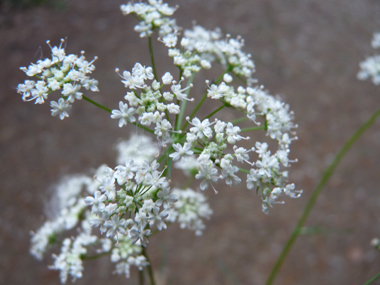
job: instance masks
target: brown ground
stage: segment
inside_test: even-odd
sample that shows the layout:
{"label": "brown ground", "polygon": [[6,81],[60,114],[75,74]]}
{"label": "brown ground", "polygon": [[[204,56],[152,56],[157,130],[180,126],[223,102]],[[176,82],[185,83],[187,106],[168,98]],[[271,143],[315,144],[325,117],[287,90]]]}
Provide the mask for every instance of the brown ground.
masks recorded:
{"label": "brown ground", "polygon": [[[192,19],[210,29],[216,26],[233,35],[241,34],[246,40],[246,51],[250,51],[257,65],[257,78],[274,94],[281,94],[295,112],[299,139],[292,146],[291,158],[298,157],[299,162],[290,169],[290,178],[304,193],[301,199],[289,201],[283,206],[279,205],[267,216],[262,213],[260,199],[245,189],[219,188],[219,194],[208,193],[214,213],[203,236],[199,238],[175,225],[152,240],[148,248],[159,284],[263,284],[282,247],[293,228],[322,172],[345,141],[380,105],[380,88],[369,82],[359,82],[356,78],[359,62],[374,52],[369,45],[373,32],[380,29],[380,2],[374,0],[288,1],[250,0],[193,0],[176,2],[181,6],[176,15],[180,25],[190,28]],[[63,121],[50,116],[49,106],[23,102],[14,89],[26,76],[17,67],[27,65],[40,57],[39,45],[47,56],[50,50],[43,43],[48,39],[57,44],[62,37],[68,37],[68,51],[74,53],[85,50],[89,59],[98,54],[94,77],[99,79],[101,92],[92,96],[96,100],[114,108],[126,92],[114,71],[115,67],[130,70],[136,60],[149,65],[146,43],[133,32],[134,18],[124,18],[119,11],[120,0],[65,1],[63,8],[39,8],[2,15],[0,33],[0,159],[1,198],[0,203],[0,284],[59,284],[58,273],[47,269],[50,259],[39,262],[29,255],[29,231],[38,228],[44,220],[44,205],[49,196],[49,187],[66,174],[83,172],[104,162],[114,166],[115,153],[113,147],[117,138],[128,136],[129,128],[119,129],[115,121],[109,120],[109,115],[82,101],[75,103],[70,118]],[[380,120],[357,143],[344,159],[322,194],[307,223],[311,227],[320,227],[328,232],[318,235],[302,236],[296,243],[277,279],[277,284],[361,284],[379,272],[380,254],[370,247],[369,241],[380,234],[379,215],[380,201],[379,194]],[[136,271],[129,280],[112,274],[113,264],[106,260],[90,261],[85,265],[84,278],[75,284],[136,284]]]}

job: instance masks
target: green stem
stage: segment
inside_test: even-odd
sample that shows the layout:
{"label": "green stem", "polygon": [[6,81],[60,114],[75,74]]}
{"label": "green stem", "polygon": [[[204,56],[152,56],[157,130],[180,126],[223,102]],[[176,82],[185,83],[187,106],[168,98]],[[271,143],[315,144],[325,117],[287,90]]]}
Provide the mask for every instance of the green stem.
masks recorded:
{"label": "green stem", "polygon": [[[194,117],[196,113],[203,103],[207,97],[207,91],[204,96],[203,96],[201,100],[197,105],[193,111],[190,116],[190,120]],[[223,78],[224,74],[228,73],[230,71],[232,67],[229,66],[219,77],[215,82],[215,84],[218,84]],[[183,132],[187,126],[189,122],[187,120],[182,129]]]}
{"label": "green stem", "polygon": [[378,274],[366,282],[364,285],[368,285],[372,283],[374,281],[380,277],[380,273],[378,273]]}
{"label": "green stem", "polygon": [[171,179],[172,165],[172,158],[168,156],[167,159],[167,167],[168,165],[167,172],[168,170],[167,175],[168,179]]}
{"label": "green stem", "polygon": [[250,174],[250,171],[246,170],[242,168],[239,168],[239,171],[249,174]]}
{"label": "green stem", "polygon": [[104,110],[110,113],[112,113],[112,110],[94,101],[83,95],[82,98],[87,101]]}
{"label": "green stem", "polygon": [[202,121],[209,118],[221,110],[225,107],[227,106],[225,104],[221,106],[217,109],[204,118],[203,117]]}
{"label": "green stem", "polygon": [[304,224],[318,197],[325,185],[344,156],[352,146],[359,138],[375,121],[380,115],[380,108],[362,125],[358,128],[352,136],[343,146],[335,157],[333,161],[324,172],[321,179],[312,194],[296,226],[289,239],[285,245],[275,265],[274,266],[266,283],[266,285],[272,284],[285,258],[289,252],[292,246],[299,235]]}
{"label": "green stem", "polygon": [[[207,97],[207,91],[195,108],[191,114],[189,120],[190,120],[194,117],[196,113]],[[190,122],[188,121],[187,120],[182,128],[182,131],[184,131],[188,124]]]}
{"label": "green stem", "polygon": [[[176,130],[179,130],[182,124],[183,119],[186,107],[187,100],[182,100],[181,105],[181,109],[176,126]],[[190,78],[187,85],[188,86],[193,82],[195,74],[193,74]],[[185,91],[187,96],[189,95],[190,89],[190,88]]]}
{"label": "green stem", "polygon": [[158,78],[157,75],[155,64],[153,50],[153,48],[151,36],[149,36],[149,49],[150,55],[152,66],[154,76],[157,81],[158,81],[157,78]]}
{"label": "green stem", "polygon": [[244,121],[247,120],[247,117],[240,117],[242,118],[238,118],[236,119],[231,121],[231,122],[234,126],[236,124]]}
{"label": "green stem", "polygon": [[[174,126],[176,130],[178,125],[179,114],[176,114],[175,119],[175,123]],[[180,104],[178,98],[176,104],[179,105]],[[181,101],[185,101],[187,100],[183,100]],[[181,104],[181,108],[182,110],[182,106]]]}
{"label": "green stem", "polygon": [[183,72],[182,68],[179,66],[178,65],[179,71],[179,80],[177,81],[181,81],[182,76]]}
{"label": "green stem", "polygon": [[142,253],[146,258],[149,263],[149,266],[147,266],[149,277],[150,283],[151,285],[155,285],[155,282],[152,269],[152,266],[146,251],[146,248],[144,247],[142,247]]}
{"label": "green stem", "polygon": [[264,124],[263,126],[253,127],[249,128],[245,128],[241,129],[241,132],[253,131],[256,130],[265,129],[265,128]]}
{"label": "green stem", "polygon": [[143,270],[139,270],[139,285],[144,285],[144,274]]}

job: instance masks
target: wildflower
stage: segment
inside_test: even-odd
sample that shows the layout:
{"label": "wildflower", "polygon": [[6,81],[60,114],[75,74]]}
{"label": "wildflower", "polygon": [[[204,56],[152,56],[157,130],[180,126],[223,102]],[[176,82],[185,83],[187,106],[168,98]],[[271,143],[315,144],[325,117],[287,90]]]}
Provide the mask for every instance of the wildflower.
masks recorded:
{"label": "wildflower", "polygon": [[114,119],[119,119],[119,127],[122,127],[123,125],[127,125],[127,122],[135,122],[136,120],[137,119],[133,116],[135,113],[135,109],[132,107],[129,108],[127,103],[124,104],[121,100],[119,103],[119,109],[121,110],[112,110],[111,118]]}
{"label": "wildflower", "polygon": [[187,98],[187,94],[183,92],[192,87],[193,87],[193,84],[191,84],[188,86],[182,89],[180,84],[173,84],[171,87],[172,92],[173,92],[177,99],[181,101],[185,100],[190,101],[194,101],[193,97],[192,99]]}
{"label": "wildflower", "polygon": [[178,200],[175,194],[171,194],[168,187],[163,189],[162,189],[157,193],[157,197],[160,199],[157,199],[156,204],[158,206],[159,206],[163,205],[164,209],[169,209],[171,205],[175,204]]}
{"label": "wildflower", "polygon": [[209,184],[211,185],[215,192],[216,193],[217,193],[216,189],[214,187],[211,182],[217,182],[217,181],[219,178],[218,172],[216,168],[207,164],[201,164],[199,168],[199,170],[198,174],[196,174],[195,178],[198,179],[203,179],[200,185],[201,190],[203,190],[207,189]]}
{"label": "wildflower", "polygon": [[57,101],[59,102],[51,101],[50,103],[52,110],[51,108],[51,112],[52,116],[56,116],[59,115],[59,117],[62,121],[65,117],[69,117],[69,116],[67,112],[71,109],[72,106],[66,101],[62,98],[61,98]]}
{"label": "wildflower", "polygon": [[173,160],[174,161],[181,159],[184,159],[189,156],[193,155],[194,152],[191,149],[191,144],[185,142],[182,148],[182,146],[180,143],[174,144],[172,146],[176,152],[173,152],[173,153],[169,155]]}
{"label": "wildflower", "polygon": [[123,219],[119,220],[119,218],[117,215],[113,215],[111,218],[111,220],[106,221],[104,225],[105,225],[105,227],[109,228],[106,235],[108,237],[114,237],[116,234],[116,237],[118,237],[117,234],[120,233],[124,235],[126,234],[125,227],[124,229],[125,224],[125,220]]}
{"label": "wildflower", "polygon": [[205,136],[209,139],[212,135],[212,130],[210,127],[211,125],[215,123],[216,122],[211,123],[210,124],[209,119],[206,119],[201,122],[198,118],[194,117],[191,123],[194,127],[190,128],[190,132],[194,133],[197,137],[201,139],[202,138]]}

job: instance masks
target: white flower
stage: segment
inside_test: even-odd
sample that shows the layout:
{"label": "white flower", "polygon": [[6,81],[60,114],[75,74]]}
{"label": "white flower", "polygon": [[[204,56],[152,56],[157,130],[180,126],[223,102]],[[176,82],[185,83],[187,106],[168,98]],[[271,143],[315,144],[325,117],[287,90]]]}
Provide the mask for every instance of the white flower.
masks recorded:
{"label": "white flower", "polygon": [[379,48],[380,46],[380,33],[374,33],[373,38],[371,44],[373,48]]}
{"label": "white flower", "polygon": [[111,220],[106,221],[104,225],[105,225],[105,227],[109,228],[106,235],[108,237],[113,237],[116,235],[118,239],[118,237],[117,232],[118,234],[118,232],[124,235],[126,234],[125,227],[124,229],[125,224],[125,220],[123,219],[119,220],[119,219],[118,215],[113,215],[111,218]]}
{"label": "white flower", "polygon": [[180,107],[177,105],[173,103],[166,105],[167,109],[170,112],[168,113],[175,114],[179,114],[180,112]]}
{"label": "white flower", "polygon": [[299,198],[301,195],[303,191],[301,190],[295,190],[295,186],[293,182],[292,184],[288,184],[284,189],[284,193],[288,196],[292,198]]}
{"label": "white flower", "polygon": [[52,116],[56,116],[59,115],[59,117],[62,121],[65,117],[69,117],[68,113],[66,112],[70,110],[72,106],[66,101],[62,98],[61,97],[58,101],[58,103],[54,101],[52,101],[50,102],[51,110],[51,114]]}
{"label": "white flower", "polygon": [[172,146],[176,152],[174,152],[168,156],[170,157],[175,161],[179,160],[180,158],[183,159],[189,156],[193,155],[194,152],[191,149],[191,144],[185,142],[182,148],[182,146],[180,143],[174,144]]}
{"label": "white flower", "polygon": [[225,122],[218,120],[215,125],[214,128],[214,129],[216,133],[220,133],[224,132],[224,130],[227,124]]}
{"label": "white flower", "polygon": [[170,133],[169,132],[171,128],[172,130],[172,126],[168,120],[165,119],[161,121],[163,122],[157,122],[156,125],[154,134],[158,136],[159,137],[163,137],[163,139],[166,139],[170,137]]}
{"label": "white flower", "polygon": [[204,193],[197,192],[189,188],[185,189],[174,189],[173,192],[178,197],[178,201],[171,210],[166,210],[171,214],[165,219],[172,222],[175,222],[176,218],[182,229],[186,228],[194,231],[197,236],[201,235],[203,230],[205,229],[202,219],[209,219],[212,213],[206,197],[202,194]]}
{"label": "white flower", "polygon": [[95,197],[87,196],[84,200],[87,205],[92,205],[92,209],[91,212],[95,213],[93,212],[103,211],[105,207],[105,205],[103,202],[107,200],[107,198],[104,194],[103,196],[100,191],[95,191],[94,196]]}
{"label": "white flower", "polygon": [[84,81],[83,79],[82,85],[86,90],[90,90],[94,92],[98,92],[99,90],[97,84],[98,86],[98,80],[94,79],[85,79]]}
{"label": "white flower", "polygon": [[217,192],[216,190],[211,183],[212,182],[217,182],[217,181],[219,178],[218,172],[216,168],[207,164],[201,164],[199,168],[199,170],[198,174],[196,174],[195,178],[198,179],[203,179],[200,185],[201,190],[203,190],[207,189],[209,184],[212,186],[216,194]]}
{"label": "white flower", "polygon": [[175,33],[171,33],[173,34],[169,34],[165,36],[162,40],[162,41],[165,45],[166,46],[170,48],[175,47],[177,43],[178,39]]}
{"label": "white flower", "polygon": [[191,123],[194,127],[190,128],[190,132],[194,133],[197,137],[201,139],[202,138],[205,136],[209,139],[212,135],[212,129],[208,126],[210,126],[216,122],[211,123],[210,124],[209,119],[206,119],[201,122],[198,118],[194,117]]}
{"label": "white flower", "polygon": [[46,81],[48,81],[48,89],[49,87],[52,91],[59,90],[61,87],[60,82],[59,82],[54,78],[50,78]]}
{"label": "white flower", "polygon": [[225,75],[224,73],[223,80],[227,83],[228,83],[232,82],[233,78],[232,76],[227,73]]}
{"label": "white flower", "polygon": [[259,173],[254,169],[253,168],[250,170],[250,174],[247,175],[247,187],[248,189],[252,189],[254,188],[256,184],[255,183],[259,181],[260,177]]}
{"label": "white flower", "polygon": [[123,125],[127,125],[127,122],[135,122],[136,120],[136,118],[132,115],[135,114],[135,109],[132,107],[128,108],[128,104],[126,103],[124,104],[121,100],[119,103],[119,109],[121,110],[112,110],[111,118],[114,119],[119,119],[119,127],[122,127]]}
{"label": "white flower", "polygon": [[150,225],[155,225],[159,231],[160,231],[167,228],[167,226],[164,222],[163,219],[165,219],[168,215],[168,214],[165,210],[161,212],[159,212],[159,208],[155,207],[151,210],[153,211],[149,213],[149,221]]}
{"label": "white flower", "polygon": [[73,85],[70,83],[65,83],[63,86],[63,91],[61,92],[64,96],[68,97],[67,100],[72,103],[75,99],[79,100],[82,99],[82,94],[84,93],[78,92],[80,90],[81,86],[76,84],[77,85]]}
{"label": "white flower", "polygon": [[249,139],[249,137],[245,138],[239,135],[239,134],[241,130],[239,127],[235,126],[233,126],[233,124],[229,122],[227,125],[226,134],[227,132],[228,137],[227,139],[228,143],[233,144],[237,143],[236,142],[236,141],[240,141],[242,139]]}
{"label": "white flower", "polygon": [[239,184],[241,181],[241,179],[233,173],[235,173],[239,171],[239,168],[236,166],[229,165],[225,167],[224,167],[222,171],[223,178],[225,178],[226,184],[230,186],[233,184]]}
{"label": "white flower", "polygon": [[101,183],[101,187],[100,185],[99,188],[102,192],[105,192],[106,196],[109,198],[107,199],[113,200],[115,196],[115,179],[112,177],[107,176],[105,177],[104,177]]}
{"label": "white flower", "polygon": [[206,60],[201,60],[200,64],[203,68],[208,69],[210,69],[212,67],[210,61]]}
{"label": "white flower", "polygon": [[143,80],[150,79],[148,80],[153,80],[154,78],[153,71],[152,67],[147,67],[143,66],[139,63],[136,63],[132,70],[132,74],[142,79]]}
{"label": "white flower", "polygon": [[173,76],[169,73],[171,72],[167,72],[163,75],[165,76],[162,76],[162,80],[163,84],[168,85],[172,84],[173,78]]}
{"label": "white flower", "polygon": [[123,71],[123,76],[121,76],[124,80],[121,81],[125,86],[127,88],[129,87],[131,89],[142,88],[144,84],[144,79],[138,76],[134,75],[127,71]]}
{"label": "white flower", "polygon": [[181,101],[185,100],[192,101],[195,99],[191,99],[187,98],[187,94],[183,92],[185,91],[193,86],[192,84],[191,84],[183,89],[181,89],[181,85],[179,84],[175,85],[174,83],[171,87],[171,89],[174,94],[177,98],[177,99]]}
{"label": "white flower", "polygon": [[178,200],[175,194],[171,194],[169,190],[169,188],[163,188],[165,189],[161,189],[157,194],[158,199],[159,198],[156,202],[156,205],[159,206],[163,205],[164,209],[169,209],[171,205],[172,205],[178,201]]}
{"label": "white flower", "polygon": [[17,93],[23,93],[23,97],[22,98],[24,102],[28,96],[29,97],[31,93],[30,93],[31,91],[34,87],[36,83],[35,81],[31,80],[25,80],[24,84],[18,84],[17,91]]}
{"label": "white flower", "polygon": [[31,94],[32,98],[25,101],[30,101],[36,99],[35,104],[42,104],[46,101],[43,100],[47,99],[49,89],[45,86],[45,82],[43,81],[39,81],[34,85],[35,89],[33,89],[31,90]]}
{"label": "white flower", "polygon": [[148,241],[147,237],[151,234],[149,229],[145,230],[144,229],[144,225],[141,223],[140,222],[136,228],[136,226],[130,230],[131,240],[132,240],[132,244],[134,244],[139,240],[141,241],[141,245],[145,247],[147,246]]}
{"label": "white flower", "polygon": [[125,165],[125,166],[120,165],[115,168],[116,170],[114,177],[118,180],[118,184],[120,185],[126,183],[128,179],[129,180],[133,179],[134,175],[134,172],[137,172],[139,168],[134,163],[133,159],[127,159]]}
{"label": "white flower", "polygon": [[172,101],[174,97],[174,95],[172,93],[168,92],[164,92],[163,95],[164,99],[168,101]]}

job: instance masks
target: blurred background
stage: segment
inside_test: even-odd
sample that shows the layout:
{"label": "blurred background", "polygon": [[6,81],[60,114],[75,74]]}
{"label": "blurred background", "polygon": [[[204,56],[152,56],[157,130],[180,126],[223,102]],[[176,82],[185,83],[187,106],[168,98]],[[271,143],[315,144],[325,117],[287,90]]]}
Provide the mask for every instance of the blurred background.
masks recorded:
{"label": "blurred background", "polygon": [[[175,225],[151,239],[148,249],[158,284],[263,284],[303,210],[323,171],[343,144],[364,121],[380,107],[380,86],[375,86],[369,81],[361,82],[356,79],[360,61],[375,53],[370,44],[373,32],[380,31],[380,0],[333,0],[327,1],[305,0],[181,0],[167,3],[181,6],[175,14],[178,25],[191,29],[193,19],[208,29],[218,27],[234,36],[239,35],[246,39],[245,51],[250,53],[257,66],[256,78],[273,94],[278,94],[294,110],[299,140],[292,143],[290,157],[300,160],[290,168],[290,180],[305,193],[297,200],[286,199],[286,205],[276,205],[268,216],[262,213],[260,197],[242,187],[218,186],[219,194],[207,192],[214,213],[202,237],[195,237],[194,233],[180,229]],[[100,92],[86,95],[111,108],[116,108],[126,91],[113,69],[130,70],[136,61],[150,66],[147,41],[133,31],[136,19],[122,16],[119,6],[125,2],[117,0],[58,0],[20,1],[3,0],[0,4],[0,188],[0,284],[59,284],[58,272],[49,270],[47,265],[52,264],[51,251],[41,263],[29,255],[30,231],[39,228],[49,214],[45,205],[52,194],[52,187],[62,176],[75,173],[85,173],[103,163],[115,166],[115,142],[120,138],[128,138],[132,128],[118,128],[117,122],[109,119],[109,114],[84,101],[74,103],[69,119],[51,118],[49,104],[38,105],[23,102],[15,87],[27,78],[18,67],[27,66],[42,56],[50,57],[50,48],[44,43],[48,39],[57,46],[62,38],[67,37],[67,52],[76,54],[85,49],[88,60],[98,56],[93,77],[99,80]],[[321,195],[306,224],[319,233],[299,237],[274,284],[362,284],[380,271],[380,253],[370,246],[371,238],[380,236],[380,188],[379,161],[380,124],[379,120],[362,137],[343,160]],[[84,277],[75,284],[137,284],[137,271],[132,269],[131,279],[112,274],[115,266],[106,258],[85,262]],[[159,71],[163,72],[170,61],[160,43],[155,43]]]}

